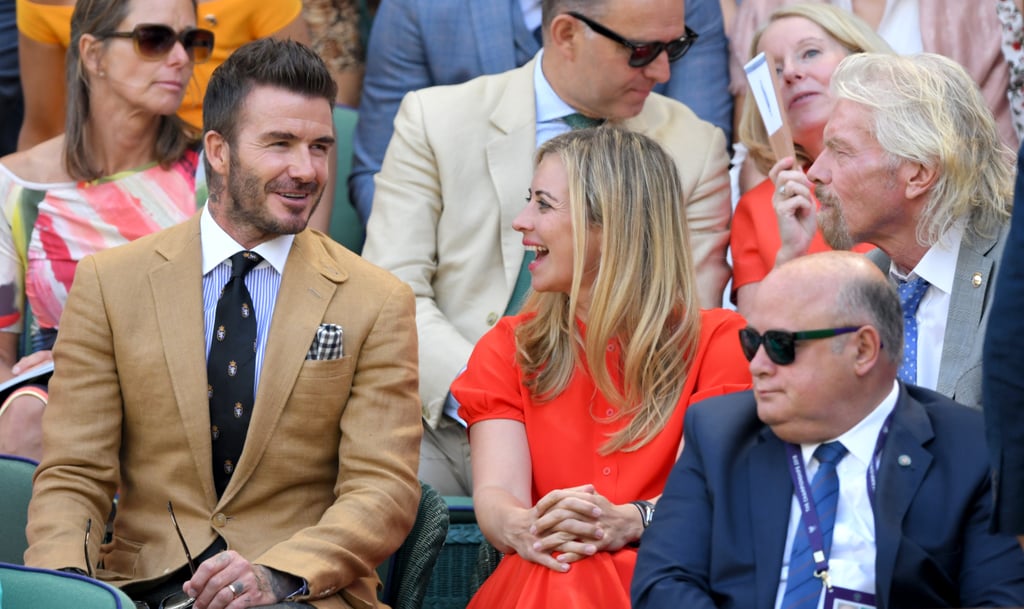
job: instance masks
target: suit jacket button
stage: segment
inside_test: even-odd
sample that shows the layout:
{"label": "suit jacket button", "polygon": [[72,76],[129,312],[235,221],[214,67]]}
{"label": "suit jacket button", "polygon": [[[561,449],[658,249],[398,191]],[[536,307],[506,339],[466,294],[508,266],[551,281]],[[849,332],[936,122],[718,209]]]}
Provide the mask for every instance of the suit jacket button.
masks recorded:
{"label": "suit jacket button", "polygon": [[493,312],[492,312],[488,315],[487,320],[487,325],[492,326],[498,321],[499,317],[497,313]]}
{"label": "suit jacket button", "polygon": [[227,518],[223,513],[217,513],[213,518],[213,523],[215,527],[221,527],[225,526]]}

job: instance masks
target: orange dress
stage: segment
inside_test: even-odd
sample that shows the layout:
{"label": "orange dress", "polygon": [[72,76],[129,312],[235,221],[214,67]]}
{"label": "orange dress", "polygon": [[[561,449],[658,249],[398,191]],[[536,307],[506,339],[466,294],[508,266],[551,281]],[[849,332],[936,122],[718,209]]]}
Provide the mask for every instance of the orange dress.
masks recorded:
{"label": "orange dress", "polygon": [[[679,451],[685,411],[689,404],[711,396],[750,388],[748,364],[741,352],[737,332],[746,325],[742,317],[734,312],[716,309],[702,312],[698,350],[677,407],[663,430],[653,441],[632,452],[598,453],[610,435],[624,426],[624,421],[611,423],[601,420],[614,415],[617,409],[598,393],[591,377],[581,369],[574,374],[567,388],[550,403],[537,403],[521,383],[522,374],[516,362],[514,330],[526,316],[505,317],[477,343],[465,372],[452,384],[451,391],[461,405],[459,413],[469,424],[472,442],[472,424],[486,419],[514,419],[525,424],[532,466],[532,502],[554,490],[592,483],[598,492],[616,505],[660,495]],[[469,608],[500,609],[509,608],[610,609],[630,607],[629,591],[637,550],[627,547],[615,552],[601,552],[572,564],[570,571],[561,574],[512,554],[506,556],[470,602]],[[617,345],[609,345],[608,362],[615,362],[619,355]]]}
{"label": "orange dress", "polygon": [[[770,179],[766,179],[741,197],[735,210],[731,226],[730,244],[733,263],[733,291],[747,284],[760,282],[774,266],[777,253],[781,246],[778,223],[771,200],[775,189]],[[815,233],[807,253],[830,251],[830,246],[825,242],[819,229]],[[852,249],[862,253],[875,249],[871,244],[859,244]],[[813,202],[818,205],[815,198]]]}

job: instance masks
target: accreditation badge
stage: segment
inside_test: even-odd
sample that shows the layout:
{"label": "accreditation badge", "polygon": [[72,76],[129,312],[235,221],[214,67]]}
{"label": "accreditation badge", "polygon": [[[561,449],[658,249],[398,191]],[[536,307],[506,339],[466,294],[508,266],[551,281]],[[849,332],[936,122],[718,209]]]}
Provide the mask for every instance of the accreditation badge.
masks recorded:
{"label": "accreditation badge", "polygon": [[876,609],[877,605],[875,595],[843,588],[836,586],[826,589],[825,601],[823,605],[824,609]]}

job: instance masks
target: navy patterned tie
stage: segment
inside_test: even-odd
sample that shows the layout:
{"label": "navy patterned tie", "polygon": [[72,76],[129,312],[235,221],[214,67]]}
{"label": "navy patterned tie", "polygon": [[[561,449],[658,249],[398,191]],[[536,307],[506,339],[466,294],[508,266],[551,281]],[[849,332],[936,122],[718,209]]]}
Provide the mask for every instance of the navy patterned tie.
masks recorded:
{"label": "navy patterned tie", "polygon": [[903,314],[904,328],[904,341],[903,360],[898,372],[898,377],[906,383],[917,384],[917,361],[918,351],[917,347],[918,333],[916,314],[921,301],[929,286],[928,282],[919,277],[909,281],[899,281],[897,286]]}
{"label": "navy patterned tie", "polygon": [[208,357],[208,389],[212,442],[212,462],[214,481],[218,496],[222,495],[236,467],[244,445],[254,400],[256,353],[256,319],[251,297],[243,278],[263,259],[258,254],[244,250],[233,255],[231,276],[225,285],[217,304],[213,337]]}
{"label": "navy patterned tie", "polygon": [[[838,463],[847,453],[847,449],[839,442],[829,442],[818,447],[813,455],[819,461],[819,467],[811,483],[811,492],[819,519],[826,558],[830,552],[839,494],[839,483],[836,467]],[[808,538],[806,524],[801,520],[795,536],[790,556],[787,582],[781,609],[816,609],[823,586],[821,580],[814,576],[816,566]]]}

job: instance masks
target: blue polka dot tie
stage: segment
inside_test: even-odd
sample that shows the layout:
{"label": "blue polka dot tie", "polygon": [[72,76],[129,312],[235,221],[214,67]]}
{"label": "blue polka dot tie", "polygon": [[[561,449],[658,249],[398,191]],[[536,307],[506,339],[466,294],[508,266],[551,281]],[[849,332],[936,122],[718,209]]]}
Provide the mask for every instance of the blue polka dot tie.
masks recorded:
{"label": "blue polka dot tie", "polygon": [[[815,451],[814,456],[819,463],[819,467],[811,483],[811,493],[815,506],[823,539],[825,557],[830,555],[835,520],[839,497],[839,481],[836,466],[848,451],[842,443],[836,441],[820,445]],[[809,540],[806,526],[801,519],[791,550],[786,587],[780,609],[816,609],[823,586],[821,580],[814,576],[816,566]]]}
{"label": "blue polka dot tie", "polygon": [[233,254],[231,277],[226,283],[217,304],[213,336],[208,357],[208,390],[211,426],[213,475],[218,496],[222,495],[236,467],[243,448],[254,402],[256,334],[256,318],[250,294],[243,279],[263,259],[256,253],[244,251]]}
{"label": "blue polka dot tie", "polygon": [[909,281],[900,281],[897,286],[903,314],[904,328],[904,341],[903,360],[898,372],[898,377],[906,383],[913,384],[917,383],[918,331],[916,317],[916,313],[923,297],[929,286],[928,282],[921,278],[917,277]]}

